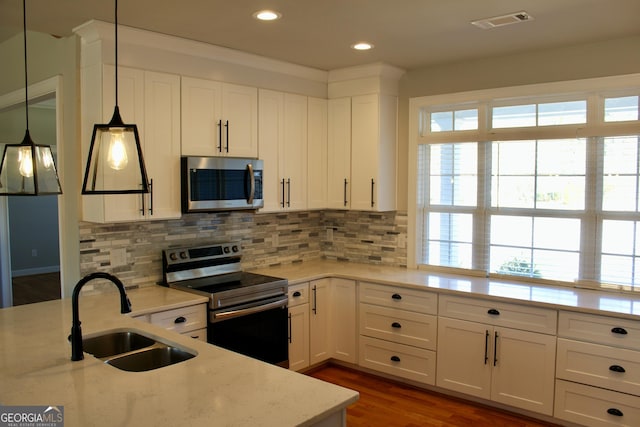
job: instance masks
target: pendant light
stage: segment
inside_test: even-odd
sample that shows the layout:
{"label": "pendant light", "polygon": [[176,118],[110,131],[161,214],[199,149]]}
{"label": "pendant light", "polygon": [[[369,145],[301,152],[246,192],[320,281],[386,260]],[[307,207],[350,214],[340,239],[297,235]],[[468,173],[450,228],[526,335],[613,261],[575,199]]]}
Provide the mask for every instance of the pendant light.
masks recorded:
{"label": "pendant light", "polygon": [[119,112],[118,97],[118,13],[117,0],[115,0],[115,106],[113,116],[108,124],[95,124],[94,126],[84,178],[82,194],[116,194],[149,193],[149,188],[147,176],[141,149],[139,134],[135,124],[124,124]]}
{"label": "pendant light", "polygon": [[23,1],[24,63],[26,130],[23,140],[20,144],[6,144],[0,166],[0,195],[7,195],[30,196],[62,194],[54,159],[50,146],[35,144],[30,136],[29,129],[28,102],[27,55],[26,26],[26,0]]}

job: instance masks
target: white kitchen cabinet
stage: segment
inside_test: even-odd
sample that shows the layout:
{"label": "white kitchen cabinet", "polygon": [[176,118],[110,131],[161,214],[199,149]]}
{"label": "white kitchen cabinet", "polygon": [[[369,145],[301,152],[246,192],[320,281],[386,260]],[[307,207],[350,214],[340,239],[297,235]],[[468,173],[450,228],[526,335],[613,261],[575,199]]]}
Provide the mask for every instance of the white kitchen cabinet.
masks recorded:
{"label": "white kitchen cabinet", "polygon": [[[496,324],[523,324],[518,317],[534,318],[541,314],[537,308],[506,304],[501,305],[501,310],[497,310],[492,302],[459,297],[441,296],[439,305],[436,385],[444,388],[547,415],[553,415],[556,337],[550,333],[542,333],[500,326]],[[469,303],[470,310],[466,312],[460,311],[460,318],[443,317],[443,314],[454,312],[451,307],[462,306],[465,301]],[[475,318],[481,311],[474,312],[473,307],[482,307],[489,323],[482,323],[464,318]],[[553,318],[553,309],[548,311],[542,318]],[[456,305],[451,302],[448,298],[455,298]],[[535,330],[539,326],[534,324],[530,327]],[[514,318],[509,318],[510,312]]]}
{"label": "white kitchen cabinet", "polygon": [[308,209],[323,209],[327,208],[327,175],[328,159],[327,155],[328,121],[328,111],[327,100],[318,98],[309,97],[307,101],[308,111],[307,147],[307,178],[308,182],[307,191],[307,205]]}
{"label": "white kitchen cabinet", "polygon": [[181,92],[182,108],[182,156],[223,156],[256,158],[258,154],[258,119],[257,88],[195,78],[187,77],[182,77],[182,88]]}
{"label": "white kitchen cabinet", "polygon": [[348,209],[350,206],[351,196],[350,192],[351,188],[350,184],[351,180],[351,97],[342,97],[328,100],[328,139],[327,148],[328,152],[327,175],[327,207],[331,209]]}
{"label": "white kitchen cabinet", "polygon": [[176,332],[203,341],[207,342],[207,304],[195,304],[197,305],[188,306],[175,309],[159,311],[142,316],[136,316],[137,319],[156,325],[168,330]]}
{"label": "white kitchen cabinet", "polygon": [[355,210],[388,211],[396,209],[396,150],[397,128],[397,97],[388,95],[371,94],[355,96],[351,98],[351,156],[352,160],[351,171],[350,208]]}
{"label": "white kitchen cabinet", "polygon": [[297,371],[307,368],[309,364],[309,283],[304,283],[290,286],[288,291],[289,301],[289,369]]}
{"label": "white kitchen cabinet", "polygon": [[587,426],[626,426],[637,425],[640,421],[640,329],[635,320],[621,319],[607,316],[561,311],[559,315],[555,410],[554,415],[560,419],[577,423]]}
{"label": "white kitchen cabinet", "polygon": [[261,89],[259,93],[259,156],[264,162],[263,188],[264,202],[263,212],[271,212],[291,210],[303,210],[307,208],[307,97],[274,91]]}
{"label": "white kitchen cabinet", "polygon": [[[141,146],[151,190],[149,194],[103,195],[83,196],[83,220],[94,222],[112,222],[179,218],[181,214],[180,197],[180,78],[176,75],[119,67],[118,72],[119,89],[118,104],[122,118],[127,123],[133,123],[137,125],[141,141]],[[103,123],[107,123],[112,116],[115,103],[115,68],[110,65],[104,65],[101,79]],[[95,69],[89,68],[85,73]]]}
{"label": "white kitchen cabinet", "polygon": [[315,280],[310,283],[310,364],[312,365],[332,358],[338,360],[353,363],[357,363],[356,298],[356,285],[354,281],[343,279],[332,278]]}

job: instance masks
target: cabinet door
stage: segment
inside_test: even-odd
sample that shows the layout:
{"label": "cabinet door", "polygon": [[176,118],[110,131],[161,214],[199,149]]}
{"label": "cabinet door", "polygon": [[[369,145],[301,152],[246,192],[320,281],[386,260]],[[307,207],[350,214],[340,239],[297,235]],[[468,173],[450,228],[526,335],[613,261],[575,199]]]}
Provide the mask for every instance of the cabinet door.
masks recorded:
{"label": "cabinet door", "polygon": [[289,369],[297,371],[309,367],[309,304],[300,304],[289,308]]}
{"label": "cabinet door", "polygon": [[328,101],[328,133],[327,192],[327,204],[329,208],[336,209],[347,209],[350,207],[351,193],[351,97],[332,99]]}
{"label": "cabinet door", "polygon": [[331,357],[347,362],[353,363],[357,363],[357,335],[356,326],[357,322],[356,317],[356,284],[352,280],[333,278],[331,284],[332,288],[331,305],[332,310],[331,323],[332,352]]}
{"label": "cabinet door", "polygon": [[208,156],[221,155],[221,146],[222,142],[220,138],[222,130],[220,123],[222,116],[222,84],[218,82],[186,77],[182,77],[181,99],[182,117],[182,137],[181,154],[187,156]]}
{"label": "cabinet door", "polygon": [[180,182],[180,78],[176,75],[152,72],[145,72],[145,101],[144,156],[148,177],[152,185],[150,194],[146,195],[143,216],[150,219],[162,219],[177,218],[181,217]]}
{"label": "cabinet door", "polygon": [[354,164],[351,173],[352,180],[351,185],[351,208],[358,210],[374,210],[377,202],[375,198],[377,171],[379,160],[378,148],[379,132],[379,102],[378,95],[365,95],[352,97],[352,122],[351,147]]}
{"label": "cabinet door", "polygon": [[281,169],[281,179],[285,179],[285,209],[302,210],[307,208],[307,97],[291,94],[284,94],[284,136],[280,151]]}
{"label": "cabinet door", "polygon": [[233,157],[243,157],[256,158],[258,153],[258,93],[257,88],[251,87],[228,84],[224,83],[222,86],[222,104],[223,138],[224,142],[222,147],[223,155],[227,155]]}
{"label": "cabinet door", "polygon": [[495,343],[491,391],[491,399],[508,405],[552,416],[553,409],[556,343],[556,337],[548,335],[505,328],[496,327],[491,338]]}
{"label": "cabinet door", "polygon": [[264,161],[263,180],[263,186],[264,206],[260,212],[271,212],[283,210],[284,203],[282,196],[279,168],[279,149],[284,133],[284,94],[279,92],[261,89],[259,90],[259,158]]}
{"label": "cabinet door", "polygon": [[327,360],[331,357],[330,327],[331,315],[331,279],[321,279],[310,282],[310,289],[311,296],[310,309],[310,364],[312,365]]}
{"label": "cabinet door", "polygon": [[309,209],[325,209],[327,206],[327,108],[327,100],[323,99],[308,97],[308,112],[307,171],[308,186],[307,191],[307,204]]}
{"label": "cabinet door", "polygon": [[490,326],[472,322],[440,317],[438,321],[438,336],[436,385],[445,388],[486,399],[491,397],[490,389],[492,364],[493,342],[490,338],[493,331]]}

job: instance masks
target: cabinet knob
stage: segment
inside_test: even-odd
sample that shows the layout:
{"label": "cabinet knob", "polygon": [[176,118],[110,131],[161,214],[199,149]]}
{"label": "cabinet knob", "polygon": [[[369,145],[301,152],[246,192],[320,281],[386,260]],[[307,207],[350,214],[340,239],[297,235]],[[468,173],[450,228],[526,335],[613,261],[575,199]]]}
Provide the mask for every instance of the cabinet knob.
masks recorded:
{"label": "cabinet knob", "polygon": [[393,356],[389,359],[394,362],[400,362],[400,358],[399,357],[394,355],[395,356]]}
{"label": "cabinet knob", "polygon": [[399,328],[397,329],[401,328],[401,324],[397,322],[394,322],[390,325],[394,328]]}
{"label": "cabinet knob", "polygon": [[174,321],[175,324],[185,323],[188,320],[185,317],[181,316],[177,318]]}
{"label": "cabinet knob", "polygon": [[617,365],[613,365],[609,367],[609,369],[610,371],[622,373],[626,372],[626,370],[621,366]]}
{"label": "cabinet knob", "polygon": [[392,299],[397,300],[401,300],[402,298],[403,297],[399,294],[396,293],[392,295]]}
{"label": "cabinet knob", "polygon": [[611,329],[611,332],[617,334],[623,335],[627,335],[627,331],[624,328],[620,327],[615,327]]}
{"label": "cabinet knob", "polygon": [[500,312],[496,309],[489,309],[487,313],[491,315],[500,315]]}
{"label": "cabinet knob", "polygon": [[621,417],[624,415],[623,412],[616,408],[609,408],[607,411],[608,414],[616,416]]}
{"label": "cabinet knob", "polygon": [[301,295],[302,294],[298,291],[295,291],[292,296],[295,297],[300,297]]}

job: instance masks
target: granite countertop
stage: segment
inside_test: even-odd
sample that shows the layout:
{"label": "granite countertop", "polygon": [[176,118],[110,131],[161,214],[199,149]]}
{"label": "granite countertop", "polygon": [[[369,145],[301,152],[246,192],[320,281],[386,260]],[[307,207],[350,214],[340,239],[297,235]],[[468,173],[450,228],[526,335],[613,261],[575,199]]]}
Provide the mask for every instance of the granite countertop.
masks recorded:
{"label": "granite countertop", "polygon": [[446,274],[406,268],[326,260],[315,260],[304,262],[251,270],[258,273],[287,278],[291,284],[328,277],[335,277],[435,291],[442,294],[478,297],[505,302],[524,303],[535,306],[576,311],[593,314],[606,315],[638,320],[640,316],[640,295],[636,296],[629,293],[613,292],[558,286],[531,284],[524,282],[498,280],[490,278]]}
{"label": "granite countertop", "polygon": [[[71,324],[71,298],[0,309],[0,405],[31,405],[64,406],[65,426],[114,426],[118,425],[191,426],[309,426],[357,401],[357,392],[255,360],[120,314],[118,292],[98,295],[81,295],[79,305],[84,337],[111,330],[133,329],[198,354],[195,358],[163,368],[145,372],[126,372],[108,365],[88,354],[82,361],[70,362],[71,348],[67,340]],[[202,297],[184,292],[160,287],[152,287],[127,292],[132,303],[133,316],[205,302]]]}

